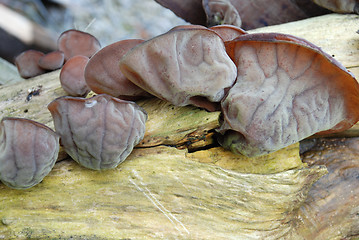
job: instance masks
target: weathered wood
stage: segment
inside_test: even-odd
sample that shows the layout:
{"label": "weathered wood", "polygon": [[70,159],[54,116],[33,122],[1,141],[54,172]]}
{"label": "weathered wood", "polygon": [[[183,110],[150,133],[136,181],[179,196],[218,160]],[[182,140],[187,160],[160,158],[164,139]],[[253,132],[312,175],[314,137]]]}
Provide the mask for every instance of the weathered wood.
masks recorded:
{"label": "weathered wood", "polygon": [[296,169],[272,174],[261,175],[235,172],[212,165],[200,163],[186,158],[186,151],[168,147],[153,147],[155,148],[136,149],[127,161],[116,169],[104,172],[97,172],[83,168],[71,161],[60,161],[48,177],[40,184],[33,188],[23,191],[11,190],[0,184],[0,191],[2,200],[1,211],[0,236],[22,238],[64,238],[81,239],[85,238],[96,239],[212,239],[244,239],[257,236],[268,239],[276,239],[282,236],[293,236],[291,220],[296,213],[300,203],[304,201],[310,185],[326,172],[326,168],[320,167]]}
{"label": "weathered wood", "polygon": [[[305,200],[312,184],[326,172],[325,167],[314,165],[310,167],[300,161],[298,144],[293,145],[265,157],[250,159],[234,155],[220,148],[208,148],[212,145],[214,129],[218,126],[218,112],[210,113],[191,106],[185,107],[176,107],[155,98],[138,102],[150,114],[145,137],[125,162],[115,169],[103,172],[84,169],[64,155],[60,157],[53,170],[39,185],[24,191],[10,189],[0,184],[0,239],[52,238],[59,239],[119,239],[124,238],[151,239],[304,239],[307,235],[316,236],[315,231],[309,233],[311,221],[299,222],[298,210]],[[59,70],[17,84],[0,87],[0,117],[11,116],[31,118],[54,128],[51,117],[46,105],[54,99],[65,94],[58,81]],[[313,28],[317,30],[315,34],[304,37],[317,44],[340,60],[350,53],[353,61],[344,62],[345,66],[358,69],[359,48],[350,47],[357,35],[351,33],[348,28],[356,30],[358,17],[351,15],[334,15],[309,20],[258,30],[290,33],[299,36]],[[320,44],[321,39],[328,39],[326,28],[332,27],[340,25],[338,39],[347,39],[347,41],[324,41]],[[40,94],[27,101],[29,89],[38,88],[42,85]],[[345,238],[349,232],[328,232],[328,238]],[[339,44],[345,51],[335,52]],[[351,228],[350,221],[345,221],[346,229]],[[319,27],[321,21],[328,23]],[[322,199],[317,198],[313,205]],[[339,178],[334,173],[333,178]]]}
{"label": "weathered wood", "polygon": [[146,124],[146,133],[144,139],[137,147],[149,147],[159,145],[170,145],[179,147],[186,144],[186,147],[197,142],[198,148],[211,143],[205,142],[202,144],[198,144],[199,141],[203,141],[208,132],[218,127],[219,125],[218,120],[220,112],[208,112],[202,109],[197,108],[193,106],[180,107],[174,106],[167,102],[155,98],[151,99],[143,100],[137,103],[146,110],[149,114]]}
{"label": "weathered wood", "polygon": [[[1,86],[0,89],[1,94],[0,99],[0,116],[3,117],[7,116],[12,117],[22,117],[32,119],[44,124],[54,129],[50,112],[48,111],[47,106],[52,100],[58,97],[66,95],[66,92],[61,87],[59,80],[60,69],[37,77],[14,84]],[[33,96],[30,100],[28,97],[32,89],[40,89],[39,95]]]}
{"label": "weathered wood", "polygon": [[359,162],[358,158],[359,152],[359,138],[349,138],[341,139],[319,139],[314,148],[303,156],[303,161],[310,165],[325,165],[328,170],[328,174],[315,183],[303,205],[299,210],[298,218],[296,220],[298,224],[297,228],[305,239],[313,239],[324,240],[331,236],[343,239],[343,236],[348,236],[344,239],[359,239],[359,183],[358,179],[359,169]]}

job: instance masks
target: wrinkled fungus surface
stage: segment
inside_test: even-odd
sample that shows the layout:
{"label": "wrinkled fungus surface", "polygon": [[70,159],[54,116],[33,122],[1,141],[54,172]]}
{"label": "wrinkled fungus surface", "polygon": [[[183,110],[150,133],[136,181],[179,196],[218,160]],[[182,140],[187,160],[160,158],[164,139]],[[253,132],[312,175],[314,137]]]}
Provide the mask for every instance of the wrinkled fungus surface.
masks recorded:
{"label": "wrinkled fungus surface", "polygon": [[219,102],[224,96],[225,89],[233,85],[236,77],[236,67],[227,54],[222,39],[214,32],[210,30],[194,28],[196,29],[184,29],[172,30],[164,34],[147,41],[130,50],[120,61],[120,69],[125,76],[134,83],[153,95],[170,102],[175,105],[182,106],[192,104],[198,106],[204,106],[203,102]]}
{"label": "wrinkled fungus surface", "polygon": [[256,39],[255,35],[250,38],[246,35],[228,43],[227,47],[230,55],[238,67],[238,75],[236,84],[230,89],[227,96],[222,102],[223,122],[219,132],[225,134],[222,145],[235,152],[250,156],[260,155],[275,151],[289,145],[318,132],[323,134],[341,131],[350,127],[359,120],[359,88],[356,79],[341,65],[333,59],[307,44],[300,44],[294,41],[274,40],[263,40],[263,33]]}
{"label": "wrinkled fungus surface", "polygon": [[31,187],[41,182],[46,175],[51,171],[56,161],[59,150],[59,136],[52,130],[46,126],[28,119],[12,118],[3,118],[0,124],[0,178],[3,183],[11,188],[22,189]]}
{"label": "wrinkled fungus surface", "polygon": [[134,146],[142,140],[145,130],[145,122],[147,119],[147,115],[145,111],[133,102],[117,99],[105,94],[101,94],[88,99],[69,97],[60,97],[51,102],[48,107],[53,117],[56,131],[61,137],[61,143],[65,150],[75,161],[88,168],[96,170],[107,169],[113,168],[125,160],[132,150]]}

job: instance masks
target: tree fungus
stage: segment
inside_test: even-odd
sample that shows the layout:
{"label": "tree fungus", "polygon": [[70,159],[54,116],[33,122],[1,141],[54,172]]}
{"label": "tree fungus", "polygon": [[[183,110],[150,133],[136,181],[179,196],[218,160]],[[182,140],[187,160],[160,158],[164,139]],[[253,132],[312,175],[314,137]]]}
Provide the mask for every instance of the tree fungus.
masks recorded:
{"label": "tree fungus", "polygon": [[66,152],[78,163],[88,168],[96,170],[101,170],[114,168],[119,164],[125,160],[132,150],[134,146],[140,142],[144,135],[145,129],[145,122],[147,119],[147,113],[141,108],[133,102],[117,99],[105,94],[100,94],[88,99],[71,97],[61,97],[56,99],[49,104],[48,108],[52,114],[56,131],[61,136],[61,144]]}
{"label": "tree fungus", "polygon": [[304,40],[289,35],[275,34],[247,34],[226,43],[227,51],[237,66],[238,72],[236,83],[229,91],[226,97],[222,102],[223,120],[219,130],[224,136],[222,140],[223,146],[237,153],[241,153],[248,156],[254,156],[269,153],[299,141],[316,133],[325,134],[344,130],[355,124],[359,118],[359,86],[354,76],[339,63],[316,47]]}
{"label": "tree fungus", "polygon": [[86,83],[84,75],[85,68],[89,60],[89,58],[85,56],[78,55],[71,58],[66,62],[61,70],[60,75],[60,80],[62,88],[71,96],[86,96],[90,91],[90,90]]}
{"label": "tree fungus", "polygon": [[87,84],[91,90],[98,94],[105,93],[112,96],[131,100],[145,96],[149,96],[149,94],[126,78],[119,69],[118,63],[123,56],[131,49],[145,40],[138,39],[129,39],[116,42],[101,49],[90,59],[85,69],[85,79]]}
{"label": "tree fungus", "polygon": [[6,185],[12,188],[20,189],[29,188],[41,182],[46,175],[51,171],[56,161],[59,150],[59,136],[52,130],[46,126],[34,121],[27,119],[6,117],[1,120],[0,127],[0,180]]}
{"label": "tree fungus", "polygon": [[77,55],[81,55],[89,57],[89,58],[99,50],[100,50],[101,46],[99,42],[95,37],[88,33],[77,30],[71,29],[62,33],[58,39],[58,50],[64,52],[65,56],[65,62],[72,57]]}
{"label": "tree fungus", "polygon": [[38,64],[41,68],[52,71],[58,69],[62,67],[64,63],[64,54],[62,51],[56,50],[58,51],[53,51],[49,53],[46,54],[39,59]]}
{"label": "tree fungus", "polygon": [[36,50],[28,50],[24,52],[23,52],[15,58],[15,64],[21,77],[25,78],[25,79],[37,76],[46,72],[46,70],[40,67],[38,64],[39,59],[45,54],[41,52]]}
{"label": "tree fungus", "polygon": [[209,109],[214,110],[210,102],[219,102],[224,97],[225,89],[232,86],[235,80],[237,71],[235,66],[226,53],[222,39],[213,31],[206,29],[183,29],[173,30],[142,43],[130,50],[120,61],[120,69],[125,76],[134,83],[153,95],[179,106],[183,106],[191,104]]}

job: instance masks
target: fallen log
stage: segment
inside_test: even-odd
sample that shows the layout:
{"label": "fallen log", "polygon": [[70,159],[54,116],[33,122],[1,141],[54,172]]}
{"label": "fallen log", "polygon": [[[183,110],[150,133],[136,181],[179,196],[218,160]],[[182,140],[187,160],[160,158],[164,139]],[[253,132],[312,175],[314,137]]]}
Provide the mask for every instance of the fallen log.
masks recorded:
{"label": "fallen log", "polygon": [[[335,229],[340,229],[342,222],[346,224],[343,231],[330,231],[330,223],[314,229],[311,223],[326,219],[317,219],[317,209],[324,217],[329,209],[321,201],[328,202],[328,196],[321,197],[317,195],[328,182],[341,177],[328,165],[330,178],[320,178],[327,173],[325,160],[312,163],[309,156],[304,164],[299,157],[299,143],[271,154],[251,159],[231,153],[215,145],[213,136],[218,125],[219,112],[211,113],[191,106],[178,107],[154,98],[137,102],[149,113],[145,137],[124,163],[112,170],[96,171],[85,169],[73,161],[62,151],[52,172],[39,184],[27,190],[14,190],[0,184],[0,238],[7,239],[51,238],[60,239],[111,239],[128,238],[151,239],[305,239],[309,236],[318,239],[338,239],[359,235],[356,228],[358,211],[353,209],[350,215],[341,215],[345,221],[335,220]],[[255,30],[288,33],[308,39],[339,60],[359,77],[359,49],[352,45],[358,38],[356,22],[359,16],[334,14],[302,21]],[[0,116],[27,117],[53,128],[52,119],[46,105],[55,98],[66,94],[61,88],[58,78],[59,70],[19,83],[0,87]],[[339,194],[342,187],[331,188],[330,196]],[[352,205],[352,201],[341,208],[346,213]],[[353,184],[344,191],[352,191],[357,185]],[[317,188],[309,189],[318,179]],[[327,33],[338,25],[338,31]],[[334,34],[337,40],[329,40]],[[315,33],[309,34],[311,28]]]}

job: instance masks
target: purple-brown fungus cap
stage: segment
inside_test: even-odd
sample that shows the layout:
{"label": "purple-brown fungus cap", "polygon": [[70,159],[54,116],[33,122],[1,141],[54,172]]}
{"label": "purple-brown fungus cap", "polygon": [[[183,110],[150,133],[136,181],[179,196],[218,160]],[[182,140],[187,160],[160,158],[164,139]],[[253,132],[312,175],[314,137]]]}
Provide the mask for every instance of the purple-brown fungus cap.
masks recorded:
{"label": "purple-brown fungus cap", "polygon": [[60,75],[60,81],[62,88],[71,96],[85,97],[90,91],[90,89],[87,85],[84,76],[85,68],[89,60],[89,58],[85,56],[78,55],[69,59],[64,65],[61,70]]}
{"label": "purple-brown fungus cap", "polygon": [[202,107],[207,107],[207,103],[221,101],[225,94],[225,89],[233,85],[236,77],[237,71],[236,67],[227,54],[222,39],[214,32],[207,29],[196,28],[192,29],[175,29],[140,44],[129,51],[120,61],[120,69],[125,76],[134,83],[148,92],[157,97],[168,101],[177,106],[183,106],[191,104]]}
{"label": "purple-brown fungus cap", "polygon": [[114,168],[119,164],[125,160],[132,150],[143,138],[145,131],[145,123],[147,119],[147,115],[145,111],[133,102],[118,99],[105,94],[101,94],[90,98],[61,97],[56,99],[49,104],[48,108],[52,114],[56,131],[61,136],[61,144],[69,155],[78,163],[88,168],[96,170],[101,170]]}
{"label": "purple-brown fungus cap", "polygon": [[21,77],[25,78],[25,79],[37,76],[42,74],[46,72],[46,70],[40,67],[38,64],[39,59],[43,56],[44,56],[44,53],[34,50],[28,50],[24,52],[23,52],[16,57],[15,60],[15,64]]}
{"label": "purple-brown fungus cap", "polygon": [[99,94],[105,93],[114,97],[132,100],[151,95],[130,81],[123,75],[119,68],[119,60],[131,49],[145,40],[138,39],[129,39],[116,42],[105,47],[98,51],[89,61],[85,69],[85,79],[87,84],[92,91]]}
{"label": "purple-brown fungus cap", "polygon": [[93,55],[99,50],[100,50],[101,46],[98,40],[92,35],[88,33],[77,30],[71,29],[66,31],[61,34],[58,40],[58,50],[64,52],[65,58],[65,62],[72,57],[77,55],[81,55],[86,56],[90,58]]}
{"label": "purple-brown fungus cap", "polygon": [[238,74],[236,83],[229,91],[226,97],[222,102],[223,121],[219,131],[224,135],[222,142],[223,146],[230,149],[234,152],[252,156],[270,153],[299,141],[316,133],[324,134],[342,131],[349,128],[359,120],[359,86],[354,76],[335,60],[307,41],[288,35],[268,33],[270,34],[247,34],[226,43],[228,53],[234,61],[238,68]]}
{"label": "purple-brown fungus cap", "polygon": [[46,54],[40,58],[39,59],[38,64],[41,68],[52,71],[58,69],[62,67],[64,63],[64,54],[62,51],[56,50],[58,51],[53,51],[49,53]]}
{"label": "purple-brown fungus cap", "polygon": [[29,188],[41,182],[46,175],[50,172],[56,162],[59,150],[59,137],[53,130],[42,124],[28,119],[16,118],[3,118],[0,124],[0,178],[3,183],[11,188],[22,189]]}

